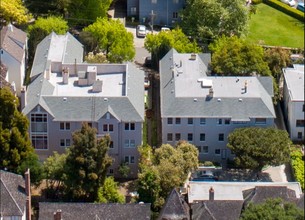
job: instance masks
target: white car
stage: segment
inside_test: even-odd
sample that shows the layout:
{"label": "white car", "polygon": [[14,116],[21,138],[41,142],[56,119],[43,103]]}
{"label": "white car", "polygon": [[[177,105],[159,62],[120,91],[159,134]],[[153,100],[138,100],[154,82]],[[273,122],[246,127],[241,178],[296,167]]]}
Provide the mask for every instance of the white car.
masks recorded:
{"label": "white car", "polygon": [[295,0],[282,0],[280,1],[286,4],[287,4],[292,7],[295,6]]}
{"label": "white car", "polygon": [[136,29],[136,33],[137,37],[145,37],[146,35],[146,26],[144,25],[138,25]]}

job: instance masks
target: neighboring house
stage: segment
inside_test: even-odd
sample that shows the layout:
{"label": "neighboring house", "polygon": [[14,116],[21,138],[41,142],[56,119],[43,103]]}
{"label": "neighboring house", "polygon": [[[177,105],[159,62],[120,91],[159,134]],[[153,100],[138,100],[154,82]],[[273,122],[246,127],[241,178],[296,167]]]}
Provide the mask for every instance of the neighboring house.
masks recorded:
{"label": "neighboring house", "polygon": [[304,97],[304,65],[300,65],[294,64],[294,68],[287,68],[283,69],[284,77],[283,97],[284,103],[284,113],[287,123],[288,131],[292,140],[292,141],[303,142],[304,144],[304,116],[305,112]]}
{"label": "neighboring house", "polygon": [[1,36],[0,40],[1,44],[0,52],[1,64],[4,64],[7,68],[9,73],[7,79],[7,80],[14,88],[14,89],[19,97],[23,87],[25,75],[26,66],[27,46],[27,37],[26,33],[12,25],[13,24],[8,24],[10,25],[4,26],[1,30]]}
{"label": "neighboring house", "polygon": [[139,18],[140,23],[150,24],[157,25],[167,26],[172,27],[180,18],[179,13],[185,5],[185,0],[127,0],[127,16]]}
{"label": "neighboring house", "polygon": [[29,170],[25,175],[25,181],[22,176],[6,171],[0,170],[0,189],[1,193],[0,200],[0,220],[31,220],[31,202],[30,189],[30,185]]}
{"label": "neighboring house", "polygon": [[150,210],[150,204],[110,204],[76,203],[53,203],[39,202],[39,220],[62,220],[60,219],[69,220],[83,220],[87,219],[106,220],[112,219],[115,220],[119,219],[130,220],[149,220],[151,215]]}
{"label": "neighboring house", "polygon": [[160,62],[160,96],[162,132],[162,143],[166,143],[174,145],[180,140],[186,140],[198,147],[199,153],[199,159],[202,161],[216,161],[222,163],[226,163],[227,159],[233,159],[234,156],[226,146],[229,133],[238,128],[254,126],[261,127],[267,127],[274,126],[275,112],[272,100],[273,94],[273,86],[271,77],[239,77],[207,76],[208,68],[207,68],[210,57],[205,54],[179,54],[173,48]]}
{"label": "neighboring house", "polygon": [[97,135],[102,136],[109,133],[111,137],[111,143],[109,153],[113,158],[113,163],[109,170],[109,174],[117,176],[120,164],[124,162],[128,163],[131,169],[130,177],[137,177],[137,163],[139,155],[136,147],[142,144],[142,130],[144,118],[144,73],[131,63],[125,64],[93,64],[83,63],[83,47],[71,34],[61,35],[51,34],[38,44],[31,73],[31,82],[21,100],[25,100],[23,112],[30,120],[29,134],[33,145],[41,160],[44,160],[55,151],[61,153],[65,152],[66,148],[72,145],[72,133],[81,128],[83,122],[87,122],[91,126],[97,129]]}

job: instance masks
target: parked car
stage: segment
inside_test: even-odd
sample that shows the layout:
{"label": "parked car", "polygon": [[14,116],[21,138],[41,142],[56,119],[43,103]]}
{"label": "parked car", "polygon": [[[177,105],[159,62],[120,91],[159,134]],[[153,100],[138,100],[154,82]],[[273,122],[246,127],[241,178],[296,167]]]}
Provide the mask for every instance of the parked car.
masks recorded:
{"label": "parked car", "polygon": [[304,12],[304,3],[298,3],[297,8],[299,10],[303,12]]}
{"label": "parked car", "polygon": [[291,6],[291,7],[295,6],[295,0],[281,0],[281,2],[285,3]]}
{"label": "parked car", "polygon": [[169,31],[170,31],[170,28],[166,27],[162,27],[161,30],[162,31],[166,31],[164,32]]}
{"label": "parked car", "polygon": [[144,25],[138,25],[136,29],[136,36],[139,37],[145,37],[146,35],[146,26]]}

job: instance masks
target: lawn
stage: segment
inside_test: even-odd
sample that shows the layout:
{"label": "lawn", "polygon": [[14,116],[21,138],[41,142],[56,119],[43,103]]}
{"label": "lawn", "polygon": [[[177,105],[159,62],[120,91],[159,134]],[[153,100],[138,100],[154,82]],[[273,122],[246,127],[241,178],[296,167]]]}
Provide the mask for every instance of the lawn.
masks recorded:
{"label": "lawn", "polygon": [[304,48],[304,23],[297,20],[269,6],[265,4],[257,4],[257,10],[256,14],[251,14],[249,34],[247,38],[251,41],[265,45],[280,46],[298,48]]}

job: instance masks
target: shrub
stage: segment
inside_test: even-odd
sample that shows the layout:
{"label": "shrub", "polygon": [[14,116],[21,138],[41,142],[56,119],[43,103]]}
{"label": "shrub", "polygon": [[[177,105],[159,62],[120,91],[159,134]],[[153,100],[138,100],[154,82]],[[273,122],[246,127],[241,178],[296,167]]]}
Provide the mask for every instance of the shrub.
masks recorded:
{"label": "shrub", "polygon": [[303,191],[304,189],[304,159],[302,153],[300,149],[295,147],[291,151],[290,157],[291,159],[291,164],[294,176],[296,181],[298,181],[300,184]]}
{"label": "shrub", "polygon": [[304,22],[304,12],[302,12],[286,4],[281,2],[278,0],[264,0],[264,3],[280,11],[281,11],[286,14],[297,19],[302,22]]}

